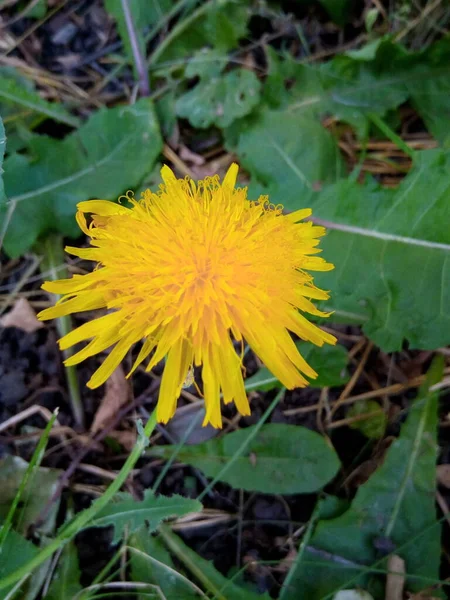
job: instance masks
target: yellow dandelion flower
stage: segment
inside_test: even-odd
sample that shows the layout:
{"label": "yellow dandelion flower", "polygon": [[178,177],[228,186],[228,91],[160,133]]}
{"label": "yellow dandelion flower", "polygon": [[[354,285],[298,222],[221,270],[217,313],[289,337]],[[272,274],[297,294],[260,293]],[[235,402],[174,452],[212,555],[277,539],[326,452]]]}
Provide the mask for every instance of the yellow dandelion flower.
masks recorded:
{"label": "yellow dandelion flower", "polygon": [[[63,296],[56,305],[40,312],[39,319],[50,319],[76,312],[107,308],[106,313],[68,333],[59,342],[61,350],[91,338],[87,345],[64,362],[72,365],[114,346],[87,384],[92,388],[102,385],[137,341],[144,341],[129,375],[150,355],[147,372],[166,356],[157,409],[158,422],[167,422],[174,413],[178,397],[194,366],[201,366],[206,412],[204,422],[221,427],[220,397],[227,403],[234,402],[242,416],[250,413],[242,372],[242,359],[235,350],[232,339],[242,343],[244,339],[273,374],[289,389],[307,386],[305,375],[314,379],[317,375],[299,353],[288,331],[319,346],[336,343],[335,338],[307,320],[303,313],[325,316],[310,300],[328,300],[328,293],[317,288],[309,271],[328,271],[334,266],[317,256],[319,240],[325,233],[324,228],[302,220],[312,214],[309,208],[283,216],[281,206],[272,206],[264,195],[256,201],[249,201],[246,188],[235,188],[238,167],[233,163],[221,184],[217,175],[196,183],[189,179],[178,179],[166,165],[160,171],[164,182],[157,193],[146,190],[139,201],[132,199],[130,208],[104,200],[93,200],[78,203],[77,222],[84,233],[91,238],[91,248],[65,248],[70,254],[99,263],[92,273],[44,284],[43,289]],[[89,225],[85,214],[91,215]]]}

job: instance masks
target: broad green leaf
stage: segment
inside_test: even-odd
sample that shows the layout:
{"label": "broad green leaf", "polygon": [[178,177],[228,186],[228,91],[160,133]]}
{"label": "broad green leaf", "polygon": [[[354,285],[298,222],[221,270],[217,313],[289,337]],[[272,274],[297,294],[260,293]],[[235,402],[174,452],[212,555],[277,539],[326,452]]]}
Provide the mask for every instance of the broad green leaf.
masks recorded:
{"label": "broad green leaf", "polygon": [[372,183],[361,185],[345,180],[327,188],[312,203],[313,215],[330,223],[329,233],[322,241],[323,255],[337,266],[335,270],[315,277],[316,284],[331,290],[331,299],[325,303],[327,309],[336,311],[331,319],[338,317],[362,323],[365,333],[384,351],[400,350],[406,338],[412,347],[433,349],[450,343],[450,204],[450,152],[432,150],[416,153],[414,167],[396,190],[384,190]]}
{"label": "broad green leaf", "polygon": [[147,522],[151,531],[155,530],[162,521],[171,518],[203,510],[200,501],[184,498],[178,495],[174,495],[170,497],[154,496],[151,490],[147,490],[141,502],[135,500],[128,494],[118,494],[117,501],[110,504],[98,512],[94,520],[89,523],[89,527],[97,527],[114,526],[114,542],[118,542],[123,536],[123,529],[128,526],[128,533],[132,533]]}
{"label": "broad green leaf", "polygon": [[[326,346],[319,348],[308,343],[302,342],[297,342],[297,347],[304,358],[318,373],[317,379],[310,381],[310,387],[336,387],[344,384],[348,381],[347,362],[347,353],[344,347],[339,345],[333,346]],[[270,372],[266,367],[262,367],[258,372],[245,380],[245,389],[248,391],[256,390],[265,391],[275,388],[281,388],[282,384]]]}
{"label": "broad green leaf", "polygon": [[160,534],[165,544],[171,552],[195,578],[208,593],[208,597],[213,596],[215,600],[269,600],[268,594],[260,595],[254,592],[249,588],[245,588],[238,585],[220,573],[214,566],[212,562],[203,558],[182,541],[182,539],[165,526],[162,526]]}
{"label": "broad green leaf", "polygon": [[193,600],[201,597],[194,584],[185,576],[177,571],[170,555],[159,537],[155,537],[149,532],[147,527],[142,527],[130,537],[128,544],[130,548],[129,557],[132,581],[154,584],[160,588],[165,598],[171,598],[179,600]]}
{"label": "broad green leaf", "polygon": [[13,155],[5,161],[5,190],[10,199],[0,207],[0,220],[6,220],[9,211],[13,212],[5,240],[5,248],[10,256],[18,256],[30,249],[40,236],[55,231],[74,238],[80,233],[74,217],[77,202],[91,198],[104,198],[114,200],[123,192],[136,186],[151,169],[162,148],[162,142],[151,100],[143,99],[131,106],[98,110],[84,125],[61,141],[42,136],[34,136],[30,143],[29,155]]}
{"label": "broad green leaf", "polygon": [[256,115],[235,123],[226,132],[226,144],[229,150],[234,151],[239,158],[241,165],[252,175],[252,182],[248,195],[253,198],[260,194],[269,194],[272,202],[283,204],[285,208],[291,210],[309,205],[314,194],[314,189],[318,186],[335,181],[343,171],[343,164],[334,139],[322,126],[319,122],[303,115],[285,110],[274,111],[265,109]]}
{"label": "broad green leaf", "polygon": [[[18,76],[9,70],[2,69],[0,72],[0,101],[6,105],[16,107],[18,106],[46,116],[50,118],[74,127],[78,126],[80,122],[78,118],[72,115],[60,104],[56,102],[49,102],[40,97],[32,85],[23,85]],[[22,75],[20,79],[25,79]]]}
{"label": "broad green leaf", "polygon": [[66,600],[74,597],[83,589],[80,583],[80,577],[81,573],[79,568],[77,548],[73,542],[69,542],[65,547],[59,559],[57,567],[53,575],[51,584],[45,600]]}
{"label": "broad green leaf", "polygon": [[187,92],[178,99],[176,105],[177,114],[181,117],[187,118],[194,127],[205,128],[214,125],[223,128],[228,127],[233,121],[250,113],[259,102],[261,84],[253,72],[243,69],[237,69],[225,74],[202,79],[195,87]]}
{"label": "broad green leaf", "polygon": [[[319,600],[343,587],[355,587],[356,582],[372,593],[372,589],[365,586],[371,579],[362,575],[358,582],[351,580],[361,572],[358,567],[369,567],[380,558],[377,547],[386,542],[395,549],[395,553],[405,560],[407,575],[419,575],[437,580],[439,576],[440,548],[440,528],[436,519],[435,502],[437,446],[437,392],[431,393],[428,389],[442,378],[442,362],[439,358],[432,366],[425,383],[411,407],[398,439],[391,445],[382,464],[367,482],[360,486],[350,508],[340,516],[319,522],[300,562],[293,565],[288,581],[280,596],[280,600],[294,600],[305,597],[309,600]],[[418,591],[424,587],[423,582],[413,579],[407,579],[407,590]]]}
{"label": "broad green leaf", "polygon": [[[0,572],[0,580],[14,572],[31,560],[38,554],[39,549],[19,534],[13,530],[9,530],[1,549]],[[4,597],[13,589],[21,590],[24,594],[27,587],[26,582],[22,586],[15,584],[2,590]]]}
{"label": "broad green leaf", "polygon": [[[34,469],[21,497],[21,509],[18,513],[18,521],[12,525],[21,533],[26,533],[30,525],[34,523],[41,513],[42,509],[50,499],[56,489],[61,470],[39,467]],[[8,456],[0,461],[0,520],[4,519],[7,514],[21,483],[29,464],[18,456]],[[59,506],[59,502],[54,502],[45,521],[39,528],[39,533],[50,534],[54,532],[56,516]]]}
{"label": "broad green leaf", "polygon": [[[220,479],[233,487],[247,490],[281,494],[310,493],[320,490],[335,476],[339,468],[339,460],[334,450],[320,434],[305,428],[286,424],[266,424],[261,427],[260,431],[250,443],[243,454],[239,455]],[[234,455],[252,432],[255,425],[197,445],[185,446],[177,455],[177,460],[191,465],[201,470],[210,478],[217,476],[224,466]],[[174,446],[155,446],[148,451],[151,455],[169,458],[174,450]]]}
{"label": "broad green leaf", "polygon": [[367,400],[363,401],[360,401],[352,405],[347,412],[347,418],[358,417],[365,415],[369,417],[365,419],[355,421],[349,424],[349,427],[353,429],[358,430],[369,439],[379,439],[384,435],[388,421],[387,415],[382,410],[380,404],[373,400]]}

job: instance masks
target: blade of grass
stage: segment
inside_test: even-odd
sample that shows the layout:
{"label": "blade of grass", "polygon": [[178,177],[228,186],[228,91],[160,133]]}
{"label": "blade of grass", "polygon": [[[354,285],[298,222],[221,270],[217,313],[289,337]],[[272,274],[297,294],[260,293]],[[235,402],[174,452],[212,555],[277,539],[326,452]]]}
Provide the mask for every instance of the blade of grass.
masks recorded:
{"label": "blade of grass", "polygon": [[190,559],[179,545],[177,536],[172,532],[169,526],[165,525],[161,525],[158,531],[167,547],[205,587],[208,591],[212,593],[217,600],[228,600],[220,591],[215,584],[194,561]]}
{"label": "blade of grass", "polygon": [[[43,259],[41,263],[41,271],[48,272],[50,281],[54,281],[60,278],[66,278],[69,276],[67,268],[62,270],[58,267],[65,263],[62,236],[53,234],[46,237],[44,241],[39,245],[39,250],[43,255]],[[65,368],[66,377],[72,411],[76,424],[83,429],[85,424],[84,411],[78,380],[76,366],[70,366]],[[57,319],[57,325],[58,331],[61,337],[72,331],[72,323],[70,315],[66,315]],[[64,360],[72,354],[72,349],[63,351]],[[59,300],[60,296],[53,295],[55,300]]]}
{"label": "blade of grass", "polygon": [[411,159],[414,159],[415,154],[414,150],[407,145],[402,138],[395,133],[378,115],[373,113],[369,114],[369,118],[376,127],[393,143],[400,149],[404,151]]}
{"label": "blade of grass", "polygon": [[148,439],[151,435],[156,425],[156,410],[154,410],[143,430],[143,435],[139,435],[136,443],[132,451],[113,482],[112,482],[103,495],[99,498],[87,509],[78,514],[75,518],[61,529],[58,536],[44,548],[41,551],[38,555],[12,573],[0,580],[0,590],[14,584],[26,574],[32,571],[44,562],[56,551],[61,548],[81,530],[87,527],[99,511],[103,509],[120,489],[145,449],[148,444]]}
{"label": "blade of grass", "polygon": [[308,544],[310,540],[316,524],[319,519],[320,507],[319,501],[317,501],[303,537],[294,563],[291,567],[285,579],[279,596],[279,600],[283,600],[286,592],[289,588],[291,581],[294,576],[296,568],[301,564]]}
{"label": "blade of grass", "polygon": [[30,463],[29,463],[7,515],[0,530],[0,553],[3,544],[10,529],[14,516],[27,485],[30,480],[35,469],[36,469],[40,466],[48,441],[50,432],[57,417],[58,411],[56,408],[48,422],[32,456]]}

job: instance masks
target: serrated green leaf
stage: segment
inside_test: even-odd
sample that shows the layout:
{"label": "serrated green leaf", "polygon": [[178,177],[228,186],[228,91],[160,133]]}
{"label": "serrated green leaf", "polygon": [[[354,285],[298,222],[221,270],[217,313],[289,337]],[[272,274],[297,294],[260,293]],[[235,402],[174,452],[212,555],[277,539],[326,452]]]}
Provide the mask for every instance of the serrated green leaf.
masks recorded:
{"label": "serrated green leaf", "polygon": [[433,349],[450,343],[450,211],[450,152],[433,150],[416,153],[414,167],[396,190],[386,190],[372,183],[362,186],[349,180],[342,181],[324,190],[312,204],[313,214],[329,223],[331,228],[321,244],[324,256],[336,265],[335,270],[315,278],[316,284],[331,290],[331,299],[324,304],[328,310],[336,310],[335,316],[342,316],[346,321],[351,317],[363,324],[366,334],[385,351],[399,350],[406,338],[412,347]]}
{"label": "serrated green leaf", "polygon": [[[394,43],[388,35],[368,43],[361,49],[346,52],[321,65],[307,65],[296,62],[289,56],[284,56],[282,62],[273,50],[269,52],[269,74],[264,86],[263,95],[269,105],[287,108],[293,112],[318,118],[330,114],[354,126],[360,138],[367,135],[370,122],[369,115],[373,113],[383,117],[389,111],[396,109],[409,99],[424,120],[429,130],[438,140],[445,142],[450,134],[449,120],[450,108],[449,79],[450,39],[446,38],[419,52],[409,52],[398,43]],[[289,81],[289,90],[285,85]]]}
{"label": "serrated green leaf", "polygon": [[[405,560],[407,575],[418,575],[438,579],[440,556],[440,528],[436,519],[435,502],[437,446],[437,392],[430,392],[429,388],[442,378],[443,364],[441,356],[432,366],[425,382],[410,409],[407,420],[402,427],[399,438],[391,445],[382,464],[367,482],[360,486],[350,508],[337,518],[320,521],[303,555],[301,562],[293,565],[288,586],[284,587],[279,600],[295,600],[301,596],[312,600],[319,600],[349,584],[357,584],[367,589],[368,576],[361,576],[359,581],[351,580],[360,573],[359,566],[366,567],[376,562],[380,557],[376,546],[384,542],[390,544],[398,555]],[[413,579],[407,579],[407,590],[418,591],[423,588],[423,582]]]}
{"label": "serrated green leaf", "polygon": [[176,107],[177,114],[181,117],[187,118],[194,127],[205,128],[214,125],[223,128],[228,127],[235,120],[249,114],[259,102],[261,84],[253,72],[243,69],[238,69],[231,72],[202,80],[194,88],[183,95],[177,100]]}
{"label": "serrated green leaf", "polygon": [[450,39],[448,36],[432,45],[422,53],[420,60],[416,60],[414,67],[415,80],[409,87],[412,103],[424,121],[429,132],[438,140],[448,147],[450,131]]}
{"label": "serrated green leaf", "polygon": [[251,174],[252,180],[249,190],[249,197],[253,198],[261,194],[269,194],[272,202],[281,202],[287,210],[299,209],[299,201],[302,207],[308,206],[314,194],[315,187],[335,181],[343,171],[343,163],[334,139],[319,123],[309,117],[285,110],[263,110],[257,115],[236,123],[226,131],[226,147],[237,154],[243,167]]}
{"label": "serrated green leaf", "polygon": [[80,124],[80,120],[76,117],[70,114],[61,104],[54,102],[49,102],[40,97],[38,93],[31,88],[21,85],[15,76],[11,76],[7,71],[3,70],[0,75],[0,101],[6,104],[23,107],[44,115],[55,120],[66,124],[75,127]]}
{"label": "serrated green leaf", "polygon": [[69,542],[65,547],[59,559],[57,567],[53,575],[50,587],[46,596],[46,600],[66,600],[74,597],[83,589],[80,583],[80,578],[81,574],[79,566],[77,548],[73,542]]}
{"label": "serrated green leaf", "polygon": [[[345,348],[339,345],[333,346],[325,346],[321,348],[316,347],[311,344],[303,342],[297,342],[297,347],[302,355],[311,367],[317,371],[318,375],[317,379],[310,381],[310,387],[335,387],[345,384],[348,380],[347,364],[348,360]],[[265,391],[276,388],[281,388],[282,384],[274,377],[266,367],[262,367],[258,372],[245,380],[245,390],[250,391],[256,390]]]}
{"label": "serrated green leaf", "polygon": [[14,155],[5,160],[5,189],[10,201],[0,204],[0,221],[5,219],[9,209],[14,209],[5,240],[5,248],[9,255],[18,256],[29,250],[39,237],[53,230],[74,238],[80,233],[74,217],[76,204],[80,201],[92,198],[104,198],[115,200],[121,193],[138,185],[151,168],[162,148],[162,141],[151,101],[143,99],[131,106],[100,110],[76,131],[61,141],[42,136],[35,136],[30,143],[29,156]]}
{"label": "serrated green leaf", "polygon": [[[305,428],[286,424],[266,424],[249,444],[244,453],[237,457],[220,479],[235,488],[266,493],[290,494],[297,493],[309,493],[320,490],[335,476],[339,468],[339,460],[334,450],[320,434]],[[225,465],[234,455],[252,432],[255,426],[247,428],[195,445],[185,446],[177,455],[177,460],[191,465],[201,470],[210,478],[217,476]],[[174,450],[174,446],[155,446],[150,449],[149,454],[169,458]]]}
{"label": "serrated green leaf", "polygon": [[146,527],[142,527],[130,537],[128,544],[130,548],[129,557],[132,581],[148,583],[156,585],[160,588],[164,598],[171,598],[179,600],[194,600],[202,597],[194,585],[186,577],[177,571],[170,555],[159,537],[153,536]]}
{"label": "serrated green leaf", "polygon": [[118,494],[118,501],[110,504],[98,512],[94,520],[89,523],[89,527],[97,527],[114,526],[114,542],[118,542],[123,536],[123,529],[128,526],[128,533],[132,533],[147,522],[151,532],[155,530],[162,521],[171,518],[203,510],[200,501],[184,498],[178,495],[174,495],[170,497],[154,496],[150,490],[146,490],[144,498],[141,502],[134,500],[130,494]]}

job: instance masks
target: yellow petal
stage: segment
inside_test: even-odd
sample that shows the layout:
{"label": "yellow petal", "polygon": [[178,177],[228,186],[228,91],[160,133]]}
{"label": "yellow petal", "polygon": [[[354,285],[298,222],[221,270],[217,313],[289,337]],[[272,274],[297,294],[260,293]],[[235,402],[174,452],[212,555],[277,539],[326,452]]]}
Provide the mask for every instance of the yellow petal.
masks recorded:
{"label": "yellow petal", "polygon": [[285,217],[287,220],[293,222],[291,223],[296,223],[308,217],[312,214],[312,209],[302,209],[286,214]]}
{"label": "yellow petal", "polygon": [[85,213],[90,213],[102,216],[124,215],[125,214],[131,213],[131,209],[128,208],[114,202],[108,200],[104,200],[94,199],[95,200],[83,201],[77,204],[77,208],[80,212]]}
{"label": "yellow petal", "polygon": [[222,183],[222,186],[225,187],[233,189],[235,187],[237,179],[239,167],[236,163],[232,163],[227,171]]}
{"label": "yellow petal", "polygon": [[162,178],[164,183],[168,185],[176,181],[177,179],[174,173],[167,165],[163,165],[160,172]]}

